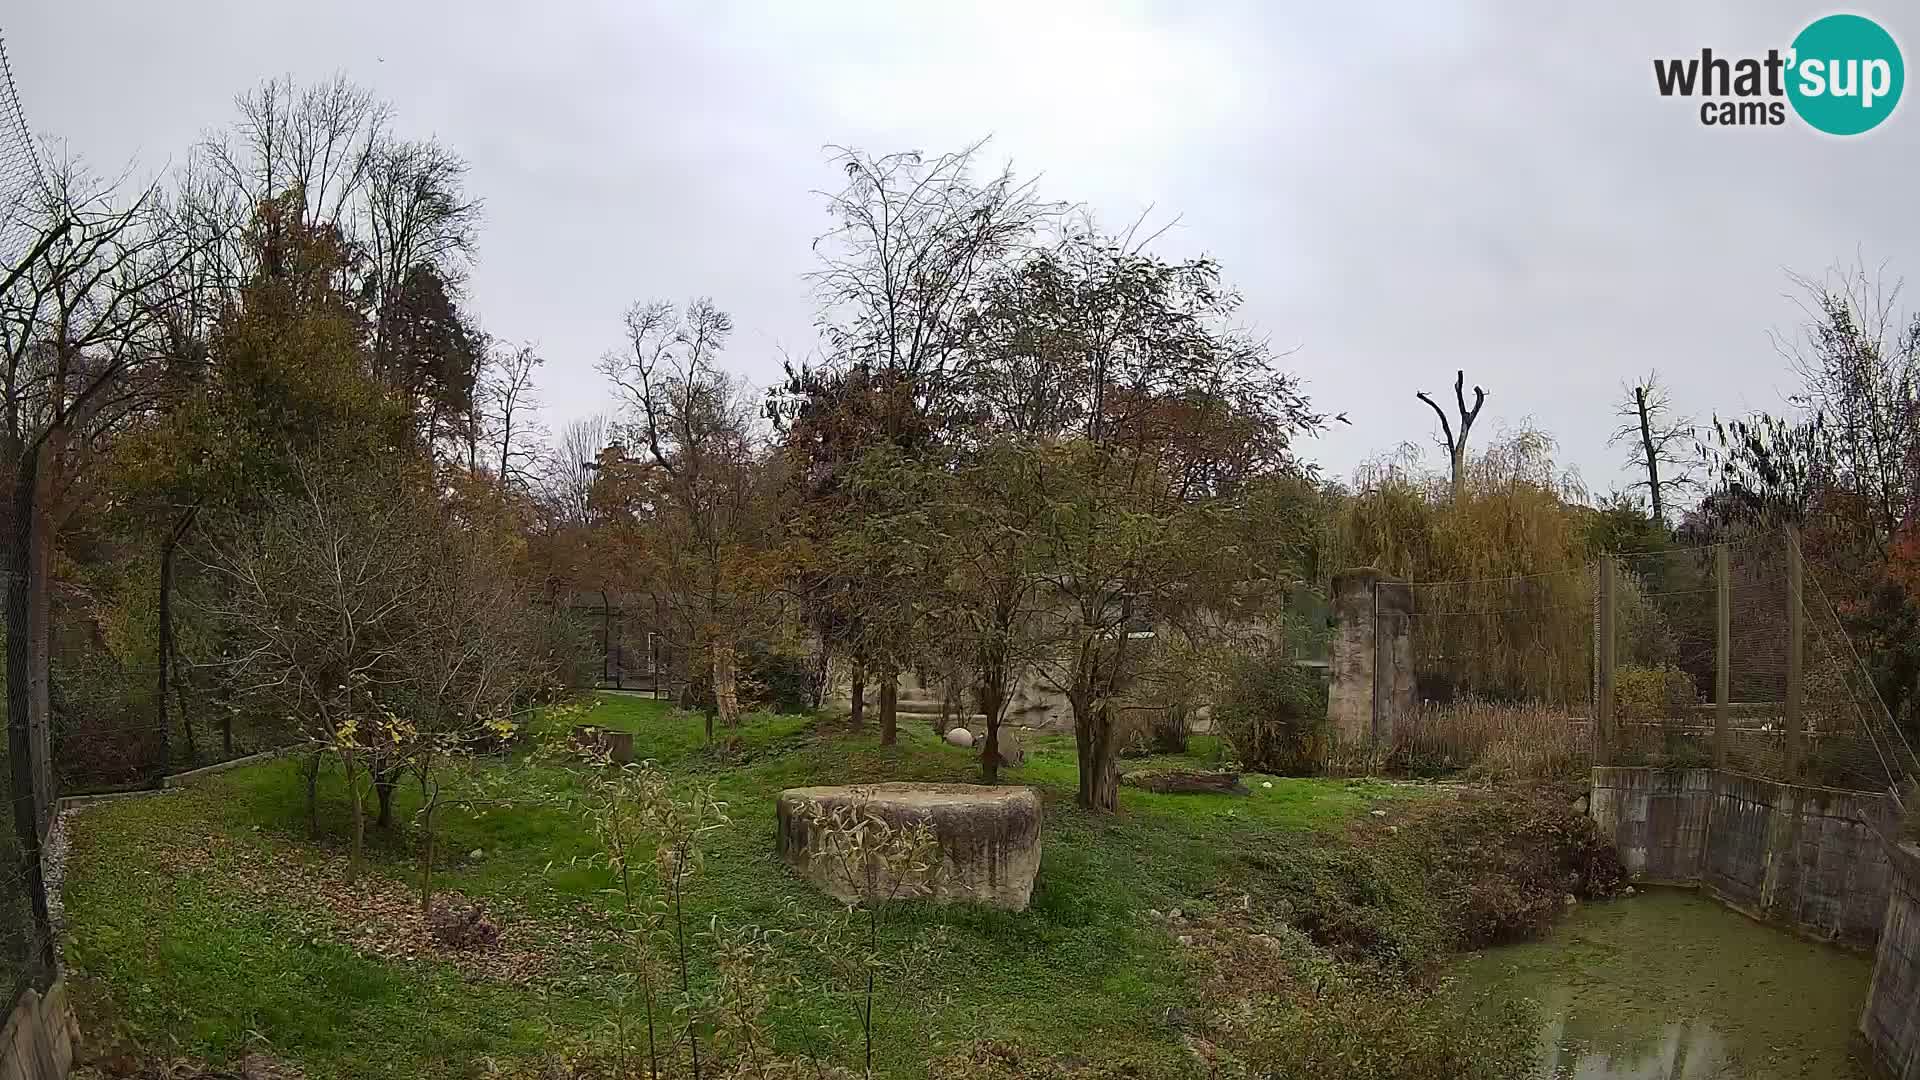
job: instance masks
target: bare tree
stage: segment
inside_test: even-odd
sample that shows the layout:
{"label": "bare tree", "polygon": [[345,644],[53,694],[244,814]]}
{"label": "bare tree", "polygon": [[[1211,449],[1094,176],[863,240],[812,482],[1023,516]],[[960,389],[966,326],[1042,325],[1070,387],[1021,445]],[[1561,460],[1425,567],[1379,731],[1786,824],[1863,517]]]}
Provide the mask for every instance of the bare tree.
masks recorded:
{"label": "bare tree", "polygon": [[538,419],[540,403],[534,376],[544,361],[529,343],[516,347],[497,346],[489,350],[476,394],[470,451],[469,467],[478,472],[478,446],[485,443],[498,490],[503,495],[511,488],[524,489],[530,486],[541,449],[539,440],[544,431]]}
{"label": "bare tree", "polygon": [[[9,554],[6,602],[8,714],[16,771],[49,761],[50,695],[50,577],[55,536],[86,488],[75,481],[108,441],[132,418],[155,405],[169,387],[163,376],[168,349],[159,313],[171,305],[185,251],[167,241],[156,190],[149,188],[123,202],[115,187],[56,151],[52,168],[27,215],[42,238],[58,233],[36,263],[24,267],[0,301],[0,458],[11,467],[11,493],[0,521],[0,542]],[[27,821],[44,820],[50,789],[48,776],[16,777],[16,796],[35,800]]]}
{"label": "bare tree", "polygon": [[1427,404],[1436,414],[1442,426],[1441,445],[1448,451],[1450,464],[1450,490],[1452,500],[1457,503],[1463,498],[1465,489],[1466,450],[1471,427],[1479,415],[1487,394],[1478,384],[1474,388],[1475,399],[1471,409],[1467,406],[1464,394],[1464,370],[1458,370],[1454,388],[1459,420],[1459,430],[1456,436],[1445,411],[1424,391],[1417,391],[1416,396]]}
{"label": "bare tree", "polygon": [[[481,206],[462,190],[468,164],[436,140],[403,140],[392,132],[392,108],[365,89],[339,76],[302,88],[288,78],[272,79],[236,100],[240,119],[228,130],[206,136],[180,175],[181,206],[188,218],[222,240],[206,248],[230,299],[244,281],[281,274],[287,236],[331,230],[354,257],[342,263],[339,284],[364,298],[372,313],[373,366],[378,376],[411,399],[426,446],[450,450],[470,438],[472,394],[480,358],[476,335],[460,310],[460,289],[476,238]],[[256,212],[271,199],[288,211],[270,216]]]}
{"label": "bare tree", "polygon": [[1626,442],[1630,447],[1629,464],[1645,477],[1629,486],[1648,491],[1653,519],[1664,526],[1671,495],[1688,490],[1694,483],[1689,452],[1697,433],[1692,418],[1671,416],[1670,393],[1659,381],[1658,372],[1650,372],[1642,381],[1622,387],[1623,398],[1615,414],[1626,420],[1609,439],[1610,446]]}
{"label": "bare tree", "polygon": [[[296,225],[309,229],[328,223],[350,233],[379,148],[388,137],[392,109],[369,91],[340,76],[306,87],[297,86],[290,76],[269,80],[235,99],[239,118],[231,129],[206,136],[199,154],[226,190],[221,201],[247,219],[259,205],[290,192],[298,192]],[[284,247],[270,234],[237,250],[259,252],[268,274],[277,273],[276,259]],[[273,230],[280,222],[266,217],[261,225]],[[236,275],[241,281],[254,276],[250,267]]]}
{"label": "bare tree", "polygon": [[1791,400],[1817,417],[1836,473],[1832,480],[1857,492],[1868,501],[1876,534],[1884,540],[1920,513],[1920,396],[1920,310],[1900,311],[1901,281],[1890,282],[1863,267],[1832,271],[1821,280],[1798,276],[1792,279],[1804,294],[1805,323],[1798,340],[1776,339],[1776,346],[1803,380],[1803,390]]}
{"label": "bare tree", "polygon": [[[394,759],[407,735],[394,704],[410,687],[433,622],[421,614],[431,609],[438,561],[429,549],[427,498],[398,476],[337,475],[301,467],[299,493],[276,500],[256,527],[207,530],[202,563],[225,587],[201,602],[237,645],[223,665],[236,692],[265,699],[296,720],[316,752],[335,755],[345,771],[352,813],[352,868],[357,873],[363,848],[365,795],[380,781],[382,762]],[[308,800],[312,820],[314,794],[310,781]]]}
{"label": "bare tree", "polygon": [[549,503],[559,510],[560,519],[575,525],[585,525],[590,519],[593,476],[602,454],[613,440],[612,420],[605,414],[595,414],[568,422],[561,430],[558,440],[548,451],[544,467],[544,486]]}
{"label": "bare tree", "polygon": [[393,308],[400,303],[401,284],[418,268],[429,266],[450,289],[458,287],[475,242],[480,210],[478,202],[465,197],[462,186],[468,164],[456,154],[433,140],[407,141],[382,136],[371,145],[365,178],[364,227],[356,231],[370,254],[373,292],[379,297],[375,310],[375,360],[392,383],[404,384],[402,373],[392,370],[395,361],[385,328],[394,320]]}
{"label": "bare tree", "polygon": [[[823,266],[811,276],[822,306],[819,320],[835,361],[880,372],[905,387],[907,404],[932,415],[943,410],[967,363],[967,317],[984,283],[1029,248],[1042,224],[1062,208],[1036,198],[1034,180],[1017,180],[1009,167],[982,184],[972,175],[984,141],[957,152],[928,157],[912,150],[876,157],[850,148],[834,148],[835,160],[848,179],[845,188],[825,196],[835,227],[814,242]],[[889,426],[896,429],[906,417],[889,417]]]}

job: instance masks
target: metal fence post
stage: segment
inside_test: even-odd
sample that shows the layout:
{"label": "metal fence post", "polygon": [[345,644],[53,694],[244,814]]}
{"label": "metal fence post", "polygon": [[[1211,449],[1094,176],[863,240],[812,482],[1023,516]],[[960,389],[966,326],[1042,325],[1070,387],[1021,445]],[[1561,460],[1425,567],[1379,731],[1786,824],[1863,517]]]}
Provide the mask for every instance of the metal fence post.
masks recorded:
{"label": "metal fence post", "polygon": [[1596,644],[1597,654],[1598,690],[1596,701],[1595,733],[1596,737],[1595,759],[1598,764],[1612,764],[1617,741],[1614,694],[1616,652],[1615,648],[1616,606],[1616,563],[1611,555],[1603,555],[1600,560],[1600,610]]}
{"label": "metal fence post", "polygon": [[1803,671],[1805,627],[1803,599],[1803,566],[1798,527],[1788,525],[1785,535],[1787,563],[1788,621],[1787,680],[1785,712],[1785,745],[1787,778],[1798,780],[1802,774],[1804,752],[1803,733]]}
{"label": "metal fence post", "polygon": [[1730,746],[1730,664],[1731,642],[1731,596],[1728,546],[1723,542],[1715,547],[1716,592],[1717,596],[1714,737],[1714,760],[1717,768],[1728,768]]}

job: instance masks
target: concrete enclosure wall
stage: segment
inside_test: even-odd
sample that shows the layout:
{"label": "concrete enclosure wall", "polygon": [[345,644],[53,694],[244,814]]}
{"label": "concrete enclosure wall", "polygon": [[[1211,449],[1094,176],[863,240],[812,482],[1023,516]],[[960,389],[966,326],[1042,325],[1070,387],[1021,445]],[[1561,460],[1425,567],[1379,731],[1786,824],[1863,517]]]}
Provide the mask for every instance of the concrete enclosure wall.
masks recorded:
{"label": "concrete enclosure wall", "polygon": [[1329,689],[1328,716],[1335,738],[1341,745],[1386,748],[1393,744],[1398,718],[1412,713],[1414,695],[1411,630],[1412,592],[1406,583],[1386,580],[1379,570],[1360,567],[1334,576],[1331,609],[1335,623],[1330,657],[1332,681]]}
{"label": "concrete enclosure wall", "polygon": [[1860,1021],[1860,1031],[1881,1073],[1899,1080],[1920,1080],[1920,850],[1908,843],[1887,846],[1891,876],[1890,897],[1879,936],[1872,978]]}
{"label": "concrete enclosure wall", "polygon": [[23,992],[0,1031],[0,1080],[63,1080],[71,1068],[77,1036],[77,1028],[68,1005],[64,981],[56,979],[44,996],[30,988]]}
{"label": "concrete enclosure wall", "polygon": [[1788,925],[1813,936],[1855,944],[1871,944],[1881,932],[1891,888],[1891,868],[1873,825],[1885,811],[1885,796],[1784,784],[1710,769],[1601,768],[1592,771],[1591,815],[1602,832],[1612,837],[1630,874],[1637,880],[1701,887],[1740,911]]}

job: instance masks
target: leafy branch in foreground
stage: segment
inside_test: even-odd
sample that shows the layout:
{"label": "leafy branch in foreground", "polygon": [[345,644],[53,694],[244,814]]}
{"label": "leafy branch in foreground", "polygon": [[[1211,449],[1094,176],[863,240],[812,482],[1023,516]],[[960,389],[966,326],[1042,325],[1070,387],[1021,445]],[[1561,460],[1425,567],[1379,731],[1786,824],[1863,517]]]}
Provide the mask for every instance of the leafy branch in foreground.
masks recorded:
{"label": "leafy branch in foreground", "polygon": [[853,801],[831,806],[812,801],[801,810],[810,830],[810,856],[854,898],[842,912],[818,927],[814,942],[840,982],[853,984],[859,997],[853,1009],[861,1032],[863,1076],[873,1077],[873,1054],[876,1031],[875,992],[880,980],[927,967],[915,961],[922,951],[937,947],[938,932],[904,936],[904,943],[888,941],[882,930],[896,919],[898,902],[931,897],[942,870],[942,852],[930,820],[893,824],[872,809],[871,791],[856,789]]}

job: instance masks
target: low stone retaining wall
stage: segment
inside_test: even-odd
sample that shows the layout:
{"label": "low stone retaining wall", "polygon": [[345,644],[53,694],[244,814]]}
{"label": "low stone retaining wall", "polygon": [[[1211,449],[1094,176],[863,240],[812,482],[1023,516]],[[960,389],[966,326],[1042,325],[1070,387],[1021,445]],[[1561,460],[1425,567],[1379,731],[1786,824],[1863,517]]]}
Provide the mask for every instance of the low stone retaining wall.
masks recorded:
{"label": "low stone retaining wall", "polygon": [[64,981],[57,978],[44,996],[30,988],[22,992],[0,1031],[0,1080],[64,1080],[71,1068],[77,1036],[77,1028],[68,1004]]}
{"label": "low stone retaining wall", "polygon": [[1591,815],[1602,832],[1612,837],[1631,876],[1636,880],[1700,887],[1738,910],[1823,938],[1866,947],[1880,935],[1892,888],[1890,864],[1873,824],[1885,813],[1886,796],[1785,784],[1711,769],[1671,770],[1643,767],[1600,767],[1592,771]]}

